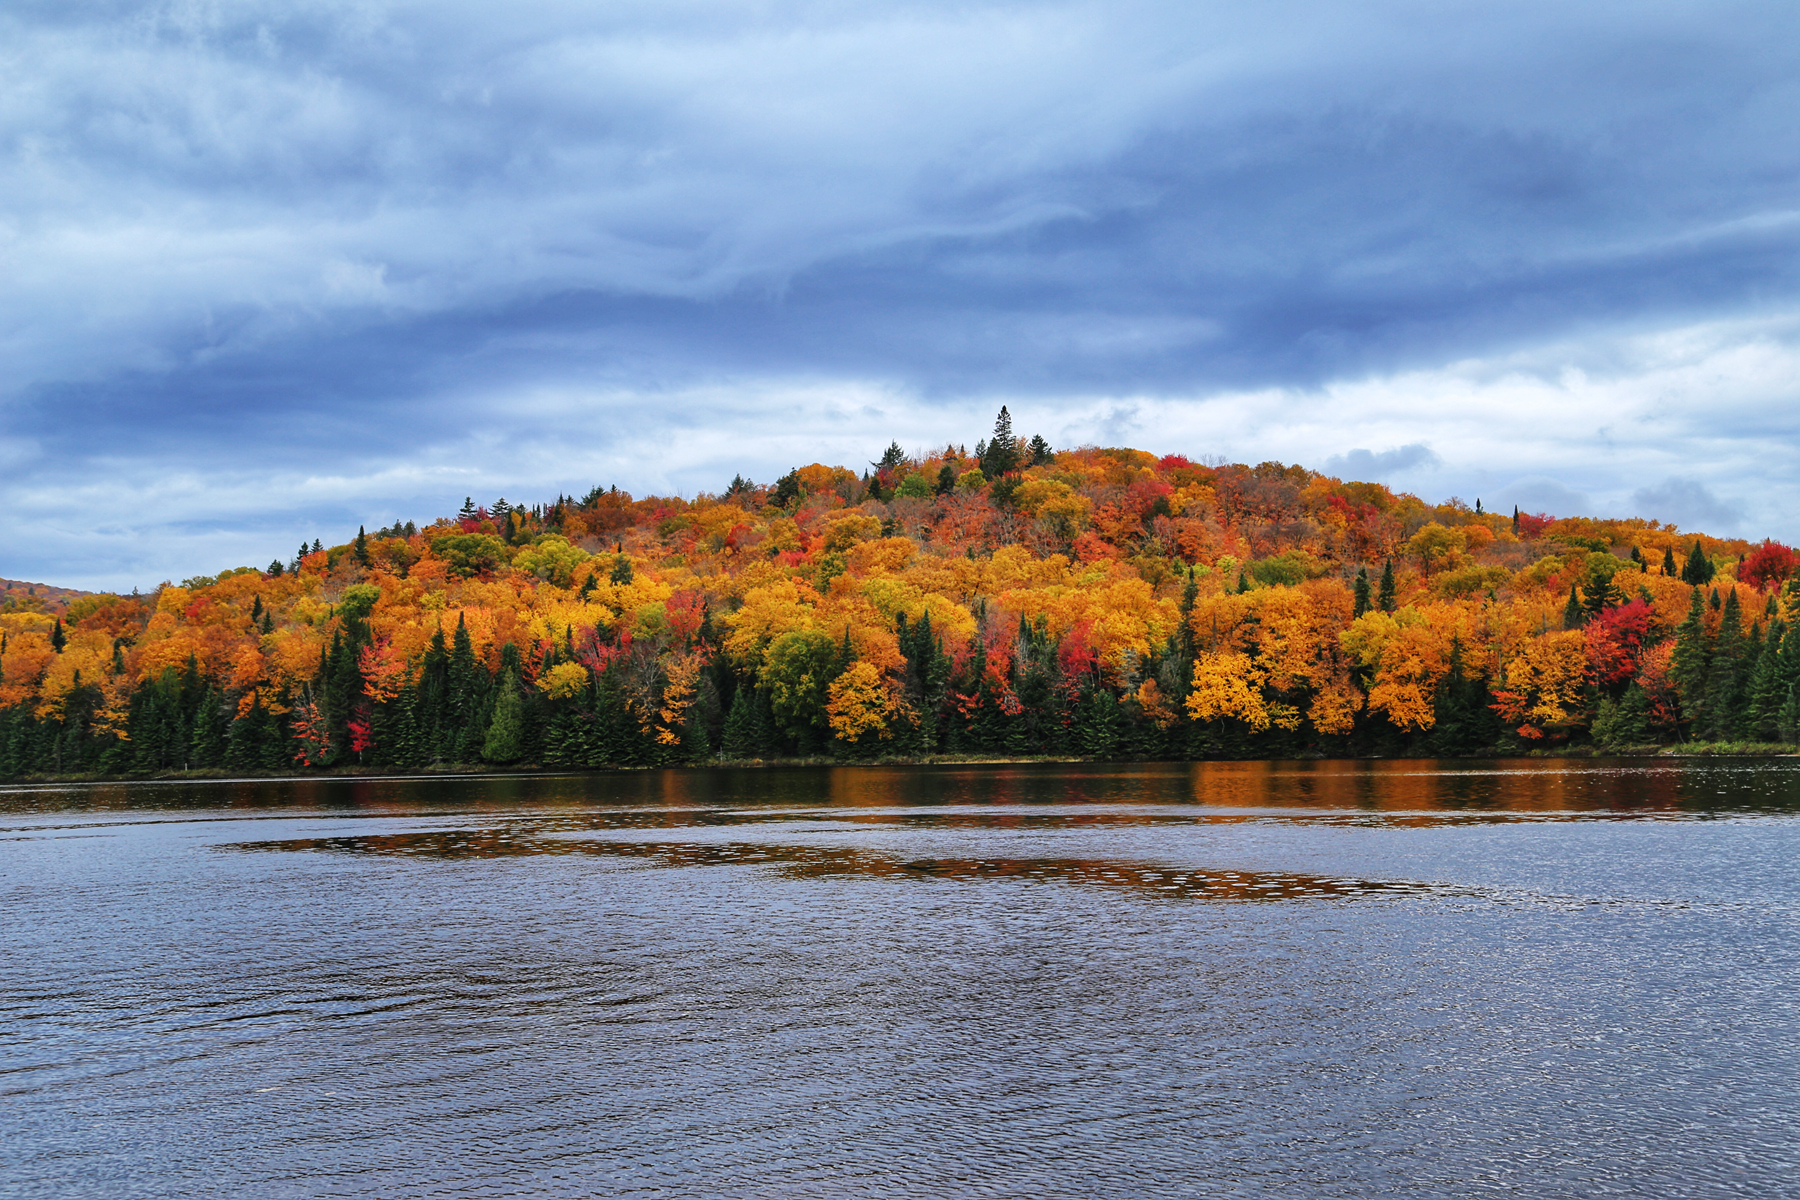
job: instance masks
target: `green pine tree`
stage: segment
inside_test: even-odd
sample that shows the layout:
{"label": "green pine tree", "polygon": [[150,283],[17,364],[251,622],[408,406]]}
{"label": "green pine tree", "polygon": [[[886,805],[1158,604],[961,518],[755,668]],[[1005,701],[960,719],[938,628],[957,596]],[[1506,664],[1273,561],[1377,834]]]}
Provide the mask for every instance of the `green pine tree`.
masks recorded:
{"label": "green pine tree", "polygon": [[225,699],[217,687],[209,686],[195,715],[190,743],[190,761],[194,767],[211,768],[225,765],[228,750],[229,724],[225,714]]}
{"label": "green pine tree", "polygon": [[1110,758],[1118,747],[1124,719],[1118,701],[1105,686],[1090,686],[1085,697],[1078,703],[1072,733],[1075,746],[1086,756],[1098,759]]}
{"label": "green pine tree", "polygon": [[524,740],[524,705],[518,676],[513,670],[507,670],[502,673],[501,683],[493,707],[493,715],[482,746],[482,758],[490,763],[507,764],[518,761],[521,757]]}
{"label": "green pine tree", "polygon": [[746,759],[755,757],[757,753],[755,708],[751,685],[747,680],[739,682],[723,728],[720,745],[721,752],[729,758]]}
{"label": "green pine tree", "polygon": [[1391,558],[1386,561],[1380,580],[1377,605],[1380,611],[1392,614],[1397,608],[1397,584]]}
{"label": "green pine tree", "polygon": [[1004,476],[1018,470],[1020,463],[1020,455],[1018,443],[1012,432],[1012,421],[1007,408],[1003,405],[997,416],[993,435],[978,451],[980,460],[979,464],[985,477],[990,480],[999,480]]}
{"label": "green pine tree", "polygon": [[1562,625],[1564,630],[1572,630],[1581,628],[1584,624],[1585,612],[1576,584],[1571,584],[1569,596],[1562,617]]}
{"label": "green pine tree", "polygon": [[460,613],[446,670],[446,683],[438,758],[450,762],[475,762],[486,731],[484,705],[487,677],[474,658],[471,638],[464,618]]}
{"label": "green pine tree", "polygon": [[1714,740],[1733,737],[1738,720],[1744,682],[1744,664],[1747,647],[1741,624],[1741,613],[1736,591],[1733,587],[1724,603],[1709,665],[1704,694],[1703,735]]}
{"label": "green pine tree", "polygon": [[1710,667],[1711,647],[1706,627],[1704,601],[1701,589],[1697,586],[1691,589],[1689,613],[1677,630],[1670,675],[1681,704],[1683,719],[1691,724],[1697,721],[1704,707],[1706,681]]}
{"label": "green pine tree", "polygon": [[1467,755],[1494,745],[1502,732],[1498,717],[1490,706],[1492,699],[1485,679],[1470,674],[1466,669],[1464,652],[1460,636],[1453,635],[1448,668],[1434,691],[1433,702],[1435,722],[1428,741],[1435,753],[1452,756]]}
{"label": "green pine tree", "polygon": [[1607,567],[1597,565],[1590,573],[1589,586],[1584,605],[1587,616],[1598,616],[1608,608],[1613,607],[1622,602],[1623,597]]}
{"label": "green pine tree", "polygon": [[1697,538],[1681,573],[1682,580],[1693,585],[1705,585],[1712,581],[1716,573],[1716,566],[1706,555],[1702,544]]}
{"label": "green pine tree", "polygon": [[1779,721],[1785,694],[1781,671],[1781,658],[1786,628],[1778,618],[1770,624],[1751,665],[1745,692],[1742,724],[1739,735],[1749,740],[1773,742],[1781,738]]}
{"label": "green pine tree", "polygon": [[1371,586],[1365,566],[1359,569],[1353,585],[1353,620],[1359,618],[1369,611],[1371,606]]}
{"label": "green pine tree", "polygon": [[1780,698],[1776,723],[1777,740],[1793,742],[1800,738],[1800,622],[1788,621],[1782,638],[1776,664],[1776,690]]}
{"label": "green pine tree", "polygon": [[1648,696],[1634,680],[1626,689],[1619,699],[1602,698],[1591,731],[1595,743],[1605,749],[1614,750],[1645,745],[1650,741]]}

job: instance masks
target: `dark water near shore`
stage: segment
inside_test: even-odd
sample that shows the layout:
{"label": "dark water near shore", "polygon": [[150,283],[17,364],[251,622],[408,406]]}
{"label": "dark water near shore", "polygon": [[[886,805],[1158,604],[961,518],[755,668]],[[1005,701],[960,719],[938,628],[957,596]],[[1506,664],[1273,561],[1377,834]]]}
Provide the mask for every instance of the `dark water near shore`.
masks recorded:
{"label": "dark water near shore", "polygon": [[148,784],[0,789],[0,1196],[1515,1196],[1800,1197],[1800,766],[1800,762],[1421,762],[720,771],[582,777]]}

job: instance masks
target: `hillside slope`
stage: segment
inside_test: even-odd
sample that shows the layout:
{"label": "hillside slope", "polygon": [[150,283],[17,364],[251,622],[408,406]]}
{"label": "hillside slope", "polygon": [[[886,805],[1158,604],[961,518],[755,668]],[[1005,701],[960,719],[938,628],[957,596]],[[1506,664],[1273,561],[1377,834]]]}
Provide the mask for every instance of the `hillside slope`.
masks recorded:
{"label": "hillside slope", "polygon": [[0,774],[205,768],[270,771],[453,764],[649,765],[782,755],[1068,754],[1141,757],[1473,752],[1576,743],[1638,745],[1681,738],[1793,740],[1800,643],[1792,633],[1794,554],[1784,546],[1687,534],[1651,519],[1558,519],[1439,503],[1278,463],[1203,465],[1177,455],[1014,442],[1004,423],[990,442],[910,457],[894,447],[868,472],[811,464],[768,486],[737,480],[720,496],[637,498],[610,488],[527,508],[498,502],[418,527],[386,528],[261,569],[238,568],[138,597],[76,596],[60,612],[0,612]]}

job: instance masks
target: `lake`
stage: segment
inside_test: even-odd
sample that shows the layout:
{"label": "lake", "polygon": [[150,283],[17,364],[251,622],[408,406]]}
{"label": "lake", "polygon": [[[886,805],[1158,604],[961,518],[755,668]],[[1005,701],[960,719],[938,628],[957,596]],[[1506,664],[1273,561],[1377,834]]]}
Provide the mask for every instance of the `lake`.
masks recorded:
{"label": "lake", "polygon": [[1800,763],[1793,761],[1527,760],[732,770],[524,777],[0,787],[0,1196],[1304,1197],[1702,1197],[1800,1194]]}

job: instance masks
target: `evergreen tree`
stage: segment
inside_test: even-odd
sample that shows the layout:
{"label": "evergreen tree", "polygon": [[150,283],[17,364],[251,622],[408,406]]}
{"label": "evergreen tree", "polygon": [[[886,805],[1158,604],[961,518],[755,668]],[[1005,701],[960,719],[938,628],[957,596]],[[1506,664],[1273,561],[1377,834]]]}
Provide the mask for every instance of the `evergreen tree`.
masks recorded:
{"label": "evergreen tree", "polygon": [[482,747],[482,756],[488,763],[509,764],[520,760],[525,737],[524,707],[518,673],[509,669],[503,672],[490,723]]}
{"label": "evergreen tree", "polygon": [[755,757],[757,750],[755,708],[752,687],[746,682],[738,686],[723,729],[720,745],[721,752],[729,758],[744,759]]}
{"label": "evergreen tree", "polygon": [[1562,617],[1562,626],[1564,630],[1580,629],[1584,623],[1585,612],[1576,584],[1571,584],[1569,596]]}
{"label": "evergreen tree", "polygon": [[1742,691],[1746,642],[1741,627],[1741,614],[1736,589],[1732,588],[1724,603],[1709,665],[1704,694],[1702,727],[1705,737],[1717,739],[1731,738],[1737,721]]}
{"label": "evergreen tree", "polygon": [[455,762],[474,762],[485,736],[483,705],[486,677],[474,658],[471,639],[464,617],[460,614],[445,672],[445,693],[442,724],[439,729],[438,759]]}
{"label": "evergreen tree", "polygon": [[1697,721],[1704,707],[1704,694],[1710,665],[1711,649],[1705,624],[1704,601],[1699,586],[1691,589],[1689,613],[1677,630],[1675,647],[1670,668],[1670,676],[1681,702],[1684,719],[1691,723]]}
{"label": "evergreen tree", "polygon": [[230,724],[225,764],[235,771],[245,772],[263,769],[269,746],[278,733],[273,718],[263,706],[260,695],[252,693],[250,708],[241,716],[236,717]]}
{"label": "evergreen tree", "polygon": [[190,761],[194,767],[211,768],[225,765],[228,750],[229,724],[225,714],[225,698],[218,688],[209,685],[195,714],[190,742]]}
{"label": "evergreen tree", "polygon": [[1598,616],[1608,608],[1617,606],[1622,601],[1623,597],[1610,573],[1603,567],[1598,567],[1591,572],[1588,593],[1585,599],[1585,610],[1589,616]]}
{"label": "evergreen tree", "polygon": [[54,622],[50,640],[53,651],[58,654],[62,653],[67,643],[62,621],[59,615]]}
{"label": "evergreen tree", "polygon": [[1616,702],[1609,697],[1601,699],[1591,731],[1594,742],[1602,748],[1613,750],[1644,745],[1650,741],[1648,697],[1641,686],[1633,681]]}
{"label": "evergreen tree", "polygon": [[1661,574],[1666,577],[1675,575],[1673,554],[1672,547],[1666,547],[1663,553],[1663,557],[1661,567]]}
{"label": "evergreen tree", "polygon": [[1026,464],[1029,467],[1052,464],[1054,458],[1054,452],[1048,442],[1041,435],[1033,435],[1028,444],[1028,460]]}
{"label": "evergreen tree", "polygon": [[757,755],[775,755],[783,749],[781,731],[774,709],[769,688],[758,686],[752,692],[753,710],[753,736]]}
{"label": "evergreen tree", "polygon": [[1358,572],[1353,585],[1353,620],[1359,618],[1368,612],[1371,606],[1371,587],[1366,568],[1362,566]]}
{"label": "evergreen tree", "polygon": [[1512,531],[1516,538],[1520,531],[1520,510],[1515,504],[1512,515]]}
{"label": "evergreen tree", "polygon": [[1780,714],[1785,695],[1781,669],[1782,651],[1785,640],[1785,627],[1778,618],[1771,623],[1751,665],[1745,692],[1742,721],[1739,736],[1750,740],[1775,741],[1780,738]]}
{"label": "evergreen tree", "polygon": [[796,504],[801,498],[801,486],[798,470],[793,470],[779,478],[770,496],[770,503],[779,508],[786,508]]}
{"label": "evergreen tree", "polygon": [[1448,668],[1435,689],[1433,696],[1435,722],[1428,740],[1435,753],[1452,756],[1467,755],[1494,745],[1501,733],[1501,726],[1497,715],[1491,707],[1491,698],[1486,680],[1467,671],[1461,636],[1453,635]]}
{"label": "evergreen tree", "polygon": [[609,582],[617,587],[631,584],[634,578],[632,566],[628,558],[622,554],[618,554],[609,577]]}
{"label": "evergreen tree", "polygon": [[1018,470],[1020,464],[1019,446],[1012,432],[1012,421],[1007,408],[1003,405],[997,415],[993,436],[977,451],[983,475],[992,481]]}
{"label": "evergreen tree", "polygon": [[366,533],[364,527],[359,526],[359,530],[353,545],[353,552],[358,564],[367,569],[371,563]]}
{"label": "evergreen tree", "polygon": [[1077,706],[1072,732],[1074,744],[1086,756],[1098,759],[1112,758],[1119,744],[1123,721],[1118,702],[1108,688],[1090,683],[1084,690],[1084,694]]}
{"label": "evergreen tree", "polygon": [[1385,613],[1393,613],[1397,606],[1397,586],[1391,558],[1386,561],[1379,585],[1378,608]]}
{"label": "evergreen tree", "polygon": [[1777,681],[1775,687],[1780,700],[1776,722],[1777,740],[1792,742],[1800,737],[1800,622],[1789,621],[1781,641],[1776,664]]}
{"label": "evergreen tree", "polygon": [[1681,573],[1682,581],[1694,585],[1703,585],[1711,582],[1716,572],[1716,565],[1706,556],[1701,542],[1697,538]]}
{"label": "evergreen tree", "polygon": [[939,496],[948,495],[954,491],[957,480],[957,473],[955,469],[950,463],[946,462],[941,467],[934,488],[934,494]]}

